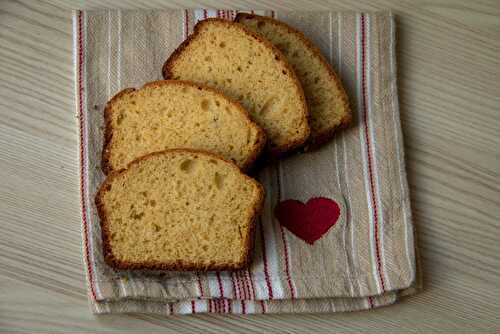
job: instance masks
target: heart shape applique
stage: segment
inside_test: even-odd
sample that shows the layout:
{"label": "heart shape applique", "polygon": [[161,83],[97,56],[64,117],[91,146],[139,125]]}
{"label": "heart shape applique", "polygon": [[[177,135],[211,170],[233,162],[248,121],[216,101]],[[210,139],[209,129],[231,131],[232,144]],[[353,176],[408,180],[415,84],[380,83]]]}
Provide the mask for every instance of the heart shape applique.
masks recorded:
{"label": "heart shape applique", "polygon": [[281,202],[276,206],[274,214],[282,226],[286,227],[292,233],[307,243],[311,245],[317,240],[321,238],[331,227],[337,223],[340,215],[340,206],[333,200],[323,197],[311,198],[306,204],[296,200],[286,200]]}

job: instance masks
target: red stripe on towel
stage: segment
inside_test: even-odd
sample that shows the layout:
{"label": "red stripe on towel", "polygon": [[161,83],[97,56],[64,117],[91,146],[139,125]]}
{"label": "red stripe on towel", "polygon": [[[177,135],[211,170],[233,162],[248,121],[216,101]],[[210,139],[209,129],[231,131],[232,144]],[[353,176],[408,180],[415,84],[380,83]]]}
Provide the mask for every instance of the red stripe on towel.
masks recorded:
{"label": "red stripe on towel", "polygon": [[219,287],[220,297],[223,298],[224,296],[224,291],[221,279],[220,272],[216,272],[216,275]]}
{"label": "red stripe on towel", "polygon": [[273,292],[272,287],[270,282],[266,252],[265,240],[262,221],[259,218],[260,230],[261,242],[262,250],[262,254],[264,266],[264,272],[266,284],[268,289],[268,293],[269,299],[273,299]]}
{"label": "red stripe on towel", "polygon": [[250,282],[251,292],[250,296],[249,298],[253,297],[253,301],[254,300],[256,299],[254,283],[252,278],[252,274],[250,270],[247,270],[246,273]]}
{"label": "red stripe on towel", "polygon": [[196,273],[197,277],[198,285],[200,293],[200,297],[204,297],[204,292],[202,283],[201,278],[199,273]]}
{"label": "red stripe on towel", "polygon": [[83,81],[83,65],[84,61],[83,38],[82,39],[83,31],[82,17],[83,17],[82,11],[78,11],[78,61],[79,59],[78,68],[78,85],[79,107],[79,131],[80,147],[79,151],[80,163],[80,200],[82,215],[84,238],[84,250],[86,266],[90,290],[91,299],[96,301],[96,296],[93,278],[93,273],[90,258],[88,228],[88,224],[87,209],[85,201],[87,190],[85,187],[85,167],[84,144],[84,113],[83,98],[84,94]]}
{"label": "red stripe on towel", "polygon": [[374,184],[374,177],[373,173],[371,145],[370,138],[368,132],[367,102],[366,73],[366,38],[365,15],[361,13],[361,35],[362,51],[361,55],[362,61],[362,99],[363,119],[367,150],[368,166],[370,186],[370,190],[372,199],[372,204],[374,212],[374,230],[376,250],[377,268],[382,288],[382,292],[386,292],[381,266],[380,243],[378,235],[379,222],[378,221],[378,209]]}
{"label": "red stripe on towel", "polygon": [[244,300],[241,300],[241,308],[242,314],[246,314],[246,305]]}

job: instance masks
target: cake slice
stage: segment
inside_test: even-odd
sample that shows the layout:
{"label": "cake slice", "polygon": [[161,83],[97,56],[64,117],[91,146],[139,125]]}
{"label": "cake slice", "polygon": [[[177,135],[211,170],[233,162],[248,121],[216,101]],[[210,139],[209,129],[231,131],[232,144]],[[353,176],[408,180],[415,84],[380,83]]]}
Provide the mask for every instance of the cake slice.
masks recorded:
{"label": "cake slice", "polygon": [[351,122],[351,112],[346,94],[340,80],[319,49],[299,31],[288,25],[275,19],[251,14],[239,13],[234,20],[244,25],[249,29],[273,43],[284,55],[295,71],[304,90],[310,113],[310,119],[311,135],[309,141],[310,146],[317,146],[329,140],[337,129],[345,127]]}
{"label": "cake slice", "polygon": [[108,102],[104,114],[106,127],[103,153],[102,166],[104,173],[125,168],[133,160],[146,154],[167,149],[178,148],[200,149],[220,154],[226,159],[234,161],[240,168],[245,169],[250,166],[265,146],[265,132],[252,121],[240,104],[227,98],[223,94],[203,85],[171,80],[152,82],[137,90],[131,88],[123,90]]}
{"label": "cake slice", "polygon": [[254,121],[266,131],[268,140],[267,154],[276,157],[287,151],[303,145],[309,136],[308,113],[303,91],[294,72],[281,52],[269,42],[247,29],[243,25],[225,20],[212,18],[201,21],[194,27],[194,33],[185,40],[164,64],[163,74],[166,79],[190,80],[199,83],[203,83],[219,89],[229,96],[239,101],[249,113]]}
{"label": "cake slice", "polygon": [[243,174],[237,166],[214,155],[200,151],[180,150],[167,150],[145,156],[134,161],[124,170],[110,174],[100,188],[95,199],[101,223],[104,256],[107,263],[116,269],[158,269],[183,271],[188,270],[233,270],[245,267],[249,262],[253,241],[254,221],[261,208],[264,195],[263,188],[258,182]]}

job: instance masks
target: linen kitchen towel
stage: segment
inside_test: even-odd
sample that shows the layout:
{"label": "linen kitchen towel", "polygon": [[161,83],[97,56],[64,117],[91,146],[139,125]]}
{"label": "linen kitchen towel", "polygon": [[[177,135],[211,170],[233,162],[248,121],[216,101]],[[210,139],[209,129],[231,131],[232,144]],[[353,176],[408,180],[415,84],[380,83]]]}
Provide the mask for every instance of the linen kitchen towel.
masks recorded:
{"label": "linen kitchen towel", "polygon": [[80,125],[81,196],[83,236],[83,253],[87,276],[90,303],[94,313],[133,312],[148,312],[165,314],[222,313],[336,312],[368,309],[393,303],[402,295],[416,290],[416,256],[408,186],[406,178],[396,82],[395,25],[392,13],[293,12],[255,11],[261,15],[273,16],[300,30],[316,44],[338,73],[348,93],[354,116],[353,126],[339,132],[333,140],[319,150],[294,155],[260,171],[258,178],[267,189],[264,209],[257,225],[252,267],[236,272],[173,272],[115,271],[103,262],[100,225],[93,198],[104,177],[100,167],[103,136],[103,111],[105,104],[114,94],[127,87],[139,87],[147,82],[161,79],[161,69],[165,60],[192,31],[197,21],[211,16],[233,20],[237,10],[191,10],[117,11],[75,11],[74,16],[75,101]]}

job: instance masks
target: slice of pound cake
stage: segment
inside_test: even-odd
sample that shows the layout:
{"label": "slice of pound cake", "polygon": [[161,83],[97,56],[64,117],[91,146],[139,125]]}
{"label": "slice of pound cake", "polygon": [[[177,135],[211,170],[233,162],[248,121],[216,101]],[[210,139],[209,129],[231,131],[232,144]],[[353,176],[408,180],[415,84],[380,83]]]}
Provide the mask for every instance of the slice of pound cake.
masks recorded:
{"label": "slice of pound cake", "polygon": [[309,143],[313,146],[318,146],[333,137],[335,130],[347,126],[351,121],[351,113],[346,93],[338,77],[318,48],[299,31],[278,20],[272,18],[243,13],[239,13],[235,20],[273,43],[286,57],[298,76],[304,90],[310,113],[311,136]]}
{"label": "slice of pound cake", "polygon": [[105,135],[102,164],[105,173],[125,168],[133,160],[146,154],[167,149],[180,148],[200,149],[220,154],[225,158],[233,161],[240,167],[244,169],[251,165],[265,145],[265,132],[251,120],[240,104],[229,99],[219,92],[200,84],[172,80],[152,82],[137,90],[131,88],[123,90],[110,100],[105,109]]}
{"label": "slice of pound cake", "polygon": [[194,29],[194,33],[186,39],[164,64],[163,74],[166,79],[189,80],[218,88],[231,97],[241,102],[253,119],[266,131],[268,138],[268,155],[276,156],[304,144],[309,136],[308,115],[306,103],[302,88],[294,72],[281,52],[269,42],[247,29],[243,25],[220,19],[208,19],[199,22]]}
{"label": "slice of pound cake", "polygon": [[117,269],[211,270],[233,270],[245,267],[249,262],[253,241],[254,221],[261,209],[264,195],[263,188],[258,182],[243,174],[236,165],[211,154],[200,151],[180,150],[168,150],[161,152],[156,152],[133,161],[126,170],[111,173],[99,189],[95,200],[100,218],[105,259],[108,264]]}

